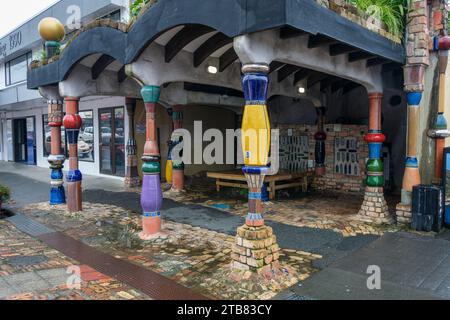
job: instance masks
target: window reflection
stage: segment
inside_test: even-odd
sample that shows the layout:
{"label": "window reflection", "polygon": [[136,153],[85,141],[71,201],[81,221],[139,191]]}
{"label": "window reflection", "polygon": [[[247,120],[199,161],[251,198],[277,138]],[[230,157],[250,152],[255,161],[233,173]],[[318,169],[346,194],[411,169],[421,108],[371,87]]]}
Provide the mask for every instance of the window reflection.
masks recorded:
{"label": "window reflection", "polygon": [[78,145],[78,156],[80,161],[94,162],[94,130],[93,115],[93,111],[83,111],[78,113],[82,119],[82,126],[80,130]]}
{"label": "window reflection", "polygon": [[[49,126],[48,115],[43,115],[43,124],[44,144],[43,153],[44,157],[48,157],[51,153],[51,127]],[[62,154],[66,155],[67,157],[67,152],[65,134],[65,129],[62,125],[61,130],[61,148]]]}
{"label": "window reflection", "polygon": [[[79,161],[90,162],[94,162],[94,132],[93,111],[83,111],[78,113],[82,119],[82,126],[80,129],[78,144],[78,155]],[[43,115],[44,133],[44,157],[48,157],[51,152],[51,128],[48,124],[48,115]],[[68,150],[66,142],[65,129],[62,125],[61,129],[62,135],[61,133],[62,139],[61,146],[63,154],[68,157]]]}

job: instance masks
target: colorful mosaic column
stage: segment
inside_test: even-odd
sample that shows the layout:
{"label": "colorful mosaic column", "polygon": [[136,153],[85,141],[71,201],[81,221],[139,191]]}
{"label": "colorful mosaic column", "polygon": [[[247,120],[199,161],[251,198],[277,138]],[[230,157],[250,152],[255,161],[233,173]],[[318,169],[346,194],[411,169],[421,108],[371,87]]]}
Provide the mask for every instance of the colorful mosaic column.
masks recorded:
{"label": "colorful mosaic column", "polygon": [[327,136],[324,130],[325,113],[327,109],[324,107],[320,107],[316,109],[318,120],[318,130],[314,137],[316,141],[315,148],[315,160],[316,164],[315,173],[317,176],[321,176],[325,175],[326,171],[325,161],[326,157],[326,142]]}
{"label": "colorful mosaic column", "polygon": [[429,138],[435,139],[435,173],[434,184],[442,184],[442,175],[443,157],[445,145],[445,139],[450,136],[450,133],[447,129],[447,121],[444,115],[445,109],[445,98],[446,100],[445,83],[446,73],[448,61],[448,54],[450,47],[450,37],[444,36],[437,39],[437,48],[439,51],[439,83],[438,106],[438,114],[436,120],[434,129],[430,130],[428,134]]}
{"label": "colorful mosaic column", "polygon": [[82,123],[82,119],[78,113],[79,107],[79,98],[71,97],[65,97],[66,109],[66,115],[64,118],[63,123],[66,130],[66,135],[69,147],[69,171],[67,175],[67,203],[69,212],[77,212],[82,211],[82,175],[78,166],[78,143],[79,133]]}
{"label": "colorful mosaic column", "polygon": [[272,228],[265,225],[263,217],[262,188],[268,169],[268,160],[270,148],[270,124],[266,102],[267,98],[269,66],[264,64],[249,64],[243,66],[243,86],[246,103],[242,124],[242,143],[245,165],[243,170],[249,186],[249,212],[247,216],[245,225],[239,228],[232,254],[234,270],[249,270],[261,273],[271,272],[278,269],[279,249]]}
{"label": "colorful mosaic column", "polygon": [[48,159],[51,171],[51,181],[50,204],[55,205],[65,204],[66,202],[64,183],[64,176],[62,171],[65,160],[65,156],[62,154],[61,145],[61,128],[63,120],[63,102],[60,100],[48,100],[48,123],[51,128],[51,153]]}
{"label": "colorful mosaic column", "polygon": [[359,213],[360,219],[377,223],[392,223],[393,219],[390,217],[388,207],[384,197],[384,165],[381,156],[382,148],[385,137],[381,130],[381,111],[382,93],[369,93],[369,132],[364,139],[368,143],[369,153],[369,158],[366,165],[366,174],[367,174],[365,195],[363,204]]}
{"label": "colorful mosaic column", "polygon": [[38,29],[39,33],[41,37],[45,42],[44,47],[45,45],[46,58],[49,59],[53,58],[55,56],[60,54],[60,49],[61,43],[65,36],[65,28],[63,24],[57,19],[50,17],[46,17],[39,22]]}
{"label": "colorful mosaic column", "polygon": [[139,237],[144,240],[148,240],[161,236],[161,211],[163,197],[160,178],[161,169],[160,160],[160,152],[157,140],[156,113],[156,105],[160,96],[160,86],[144,86],[141,92],[145,104],[146,114],[146,141],[142,158],[143,162],[142,173],[143,171],[143,182],[141,198],[141,204],[143,211],[142,224],[143,230]]}
{"label": "colorful mosaic column", "polygon": [[136,106],[136,99],[127,98],[125,103],[126,103],[127,114],[128,118],[128,130],[127,153],[127,163],[125,181],[125,185],[130,188],[139,186],[139,178],[137,164],[138,166],[137,155],[137,146],[135,138],[135,133],[134,118]]}
{"label": "colorful mosaic column", "polygon": [[403,179],[402,194],[402,203],[409,206],[411,203],[411,198],[413,187],[421,183],[419,168],[419,163],[417,157],[417,149],[420,114],[420,107],[419,107],[422,97],[422,92],[407,92],[408,112],[408,128],[407,157],[405,165],[405,170]]}
{"label": "colorful mosaic column", "polygon": [[[168,153],[166,163],[166,170],[165,174],[167,184],[172,184],[173,180],[173,167],[172,154],[174,147],[175,147],[173,141],[172,143],[172,138],[174,130],[174,125],[173,120],[170,124],[171,128],[170,133],[171,131],[169,139],[167,143],[168,147]],[[167,110],[167,112],[171,119],[173,118],[173,110],[172,108]]]}
{"label": "colorful mosaic column", "polygon": [[[185,166],[183,162],[179,160],[172,159],[173,163],[172,172],[172,184],[173,182],[172,188],[176,191],[180,191],[184,190],[184,185],[185,181],[184,170]],[[183,105],[177,105],[173,107],[173,111],[172,115],[174,132],[172,139],[172,148],[183,142],[182,141],[182,136],[176,133],[176,130],[182,129],[183,125]]]}

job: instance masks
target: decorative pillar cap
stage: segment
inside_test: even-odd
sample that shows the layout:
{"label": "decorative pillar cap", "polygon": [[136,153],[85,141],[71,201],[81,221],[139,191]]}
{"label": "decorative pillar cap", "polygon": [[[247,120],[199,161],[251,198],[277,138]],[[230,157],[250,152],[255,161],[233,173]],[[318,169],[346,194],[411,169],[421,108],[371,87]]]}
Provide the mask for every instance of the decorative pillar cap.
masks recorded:
{"label": "decorative pillar cap", "polygon": [[269,168],[267,167],[248,166],[247,166],[243,167],[243,172],[246,174],[251,174],[262,175],[267,173]]}
{"label": "decorative pillar cap", "polygon": [[64,97],[64,100],[67,101],[78,101],[81,99],[78,97]]}
{"label": "decorative pillar cap", "polygon": [[160,95],[161,90],[159,86],[144,86],[141,91],[141,94],[145,103],[155,103],[159,101]]}
{"label": "decorative pillar cap", "polygon": [[438,42],[438,49],[441,50],[449,50],[450,48],[450,37],[447,35],[439,38],[437,42]]}
{"label": "decorative pillar cap", "polygon": [[41,37],[43,39],[46,41],[52,41],[59,42],[63,40],[65,36],[65,30],[64,25],[57,19],[52,17],[48,17],[41,20],[38,26],[38,30]]}
{"label": "decorative pillar cap", "polygon": [[372,92],[368,93],[369,98],[372,99],[381,99],[383,97],[383,93],[381,92]]}
{"label": "decorative pillar cap", "polygon": [[432,129],[430,130],[429,130],[427,134],[429,138],[434,139],[444,139],[450,137],[450,131],[449,131],[446,129],[440,130]]}
{"label": "decorative pillar cap", "polygon": [[368,133],[364,138],[364,140],[368,143],[383,143],[386,139],[385,135],[381,133]]}
{"label": "decorative pillar cap", "polygon": [[327,139],[327,134],[323,131],[319,131],[321,132],[317,132],[314,136],[314,139],[319,141],[323,141]]}
{"label": "decorative pillar cap", "polygon": [[245,64],[242,68],[242,73],[246,74],[251,73],[261,73],[268,74],[270,71],[270,66],[264,63],[252,63],[250,64]]}
{"label": "decorative pillar cap", "polygon": [[422,97],[422,92],[408,92],[407,95],[407,101],[408,105],[419,105],[421,101]]}

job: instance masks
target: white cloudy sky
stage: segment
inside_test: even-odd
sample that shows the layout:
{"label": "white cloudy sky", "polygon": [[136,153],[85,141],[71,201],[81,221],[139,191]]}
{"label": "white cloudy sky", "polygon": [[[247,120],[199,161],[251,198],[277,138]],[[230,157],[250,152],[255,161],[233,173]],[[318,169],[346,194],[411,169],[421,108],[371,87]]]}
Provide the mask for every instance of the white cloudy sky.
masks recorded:
{"label": "white cloudy sky", "polygon": [[53,4],[59,1],[57,0],[0,0],[0,38],[38,13]]}

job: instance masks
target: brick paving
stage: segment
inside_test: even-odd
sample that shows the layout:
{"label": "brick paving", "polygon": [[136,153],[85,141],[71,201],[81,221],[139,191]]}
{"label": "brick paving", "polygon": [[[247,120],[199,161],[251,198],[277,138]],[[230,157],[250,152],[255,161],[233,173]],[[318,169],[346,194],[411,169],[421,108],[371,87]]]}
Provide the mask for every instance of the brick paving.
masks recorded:
{"label": "brick paving", "polygon": [[[397,232],[400,228],[392,224],[379,225],[364,221],[358,216],[359,211],[363,202],[363,195],[356,193],[349,193],[315,192],[311,194],[295,194],[284,192],[277,200],[266,202],[264,206],[264,218],[269,221],[273,221],[298,227],[305,227],[335,231],[346,237],[353,237],[359,235],[376,235],[380,236],[388,232]],[[203,181],[191,181],[187,192],[174,192],[169,190],[164,193],[164,197],[178,202],[202,205],[225,211],[244,218],[247,214],[248,207],[244,192],[225,188],[220,194],[213,192],[214,188],[209,180]],[[397,200],[390,199],[390,209],[395,210],[395,206],[391,204]]]}
{"label": "brick paving", "polygon": [[[275,201],[267,203],[265,216],[281,243],[280,258],[283,269],[279,278],[256,276],[248,272],[230,273],[231,252],[236,230],[248,210],[245,192],[232,190],[217,194],[208,182],[191,182],[186,193],[165,192],[165,214],[164,229],[168,235],[168,239],[142,243],[135,234],[140,229],[139,202],[139,190],[114,192],[104,190],[101,185],[85,192],[85,198],[94,203],[86,203],[87,210],[80,214],[68,214],[63,207],[50,207],[46,202],[36,203],[47,199],[47,184],[42,181],[30,187],[29,178],[10,175],[20,188],[13,188],[18,197],[25,185],[32,192],[37,191],[37,196],[20,205],[29,204],[25,211],[28,216],[112,256],[135,264],[161,274],[208,297],[218,299],[269,299],[291,286],[320,274],[319,270],[341,257],[352,253],[386,233],[395,232],[399,228],[390,226],[376,226],[359,221],[355,218],[360,207],[363,196],[348,194],[320,194],[294,195],[281,192]],[[149,299],[137,290],[109,278],[87,282],[79,291],[56,287],[28,292],[18,292],[2,277],[35,271],[46,282],[59,281],[67,267],[77,263],[14,229],[18,234],[6,234],[12,227],[5,221],[0,229],[0,244],[6,255],[10,254],[7,247],[25,250],[7,260],[2,257],[1,264],[0,288],[4,289],[0,298],[36,299],[40,297],[50,299]],[[48,266],[43,256],[39,246],[43,247],[58,258],[69,262]],[[390,209],[395,209],[395,200],[387,197]],[[12,239],[12,245],[3,246],[4,239]],[[101,291],[100,283],[107,287],[103,295],[94,290]],[[23,236],[29,241],[36,241],[31,245],[24,241]],[[35,189],[37,184],[42,184],[43,188]],[[40,270],[47,272],[41,276]],[[43,284],[37,281],[36,287]],[[113,290],[114,285],[121,287]],[[2,178],[8,175],[2,173]]]}
{"label": "brick paving", "polygon": [[[0,220],[0,299],[5,300],[135,300],[150,299],[147,296],[128,286],[102,274],[85,265],[81,265],[76,261],[65,256],[59,252],[50,248],[39,241],[19,231],[11,224],[4,220]],[[67,273],[68,268],[79,268],[81,281],[69,282],[73,284],[79,284],[80,288],[72,289],[68,287],[68,280],[73,273]]]}
{"label": "brick paving", "polygon": [[68,213],[65,206],[51,206],[47,203],[30,204],[22,209],[23,213],[54,229],[70,236],[114,257],[128,261],[158,273],[192,289],[196,292],[215,299],[270,299],[283,290],[305,279],[318,270],[312,267],[312,262],[321,258],[321,256],[301,251],[281,249],[279,253],[282,268],[278,275],[256,275],[248,271],[232,272],[231,265],[232,261],[231,252],[236,237],[201,228],[169,221],[164,222],[163,229],[168,238],[146,242],[142,242],[137,235],[140,230],[140,217],[137,213],[115,206],[99,204],[85,203],[83,212],[75,214]]}

